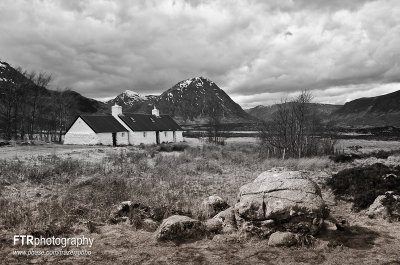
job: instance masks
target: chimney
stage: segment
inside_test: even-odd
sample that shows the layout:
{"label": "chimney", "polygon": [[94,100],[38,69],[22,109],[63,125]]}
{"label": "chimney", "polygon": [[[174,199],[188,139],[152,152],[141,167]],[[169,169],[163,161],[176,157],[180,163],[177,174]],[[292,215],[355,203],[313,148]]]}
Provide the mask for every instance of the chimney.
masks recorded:
{"label": "chimney", "polygon": [[159,117],[159,111],[160,110],[156,109],[155,104],[154,107],[152,111],[152,115]]}
{"label": "chimney", "polygon": [[112,106],[112,116],[116,117],[120,115],[122,115],[122,107],[118,105],[117,106],[116,102],[114,106]]}

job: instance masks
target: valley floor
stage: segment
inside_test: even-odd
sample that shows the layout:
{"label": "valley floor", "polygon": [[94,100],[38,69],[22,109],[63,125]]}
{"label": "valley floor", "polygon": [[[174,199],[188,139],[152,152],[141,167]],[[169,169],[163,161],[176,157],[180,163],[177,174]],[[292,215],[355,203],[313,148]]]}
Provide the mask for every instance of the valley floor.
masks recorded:
{"label": "valley floor", "polygon": [[[345,164],[335,164],[326,157],[295,160],[259,159],[253,144],[228,145],[224,147],[204,146],[196,144],[182,152],[163,153],[152,147],[141,149],[133,147],[78,147],[57,145],[0,147],[1,186],[0,191],[0,259],[2,264],[388,264],[400,264],[400,223],[368,218],[364,211],[354,212],[351,208],[351,202],[336,199],[326,184],[327,179],[334,173],[344,168],[369,163],[387,161],[382,159],[364,159]],[[138,200],[152,206],[161,206],[169,211],[178,211],[196,216],[201,202],[207,195],[217,194],[233,205],[240,186],[251,181],[261,172],[277,166],[282,166],[297,170],[306,170],[322,189],[323,196],[335,218],[346,220],[350,226],[349,231],[323,231],[317,237],[316,243],[312,246],[281,248],[268,247],[265,240],[240,238],[218,235],[214,237],[179,245],[155,242],[153,233],[137,230],[129,224],[108,225],[107,219],[112,208],[121,201]],[[84,248],[91,251],[91,256],[15,256],[12,251],[30,249],[13,245],[13,235],[47,231],[52,227],[60,228],[56,231],[71,237],[83,235],[94,239],[93,248]],[[87,225],[88,221],[98,222],[98,230],[91,234]],[[389,163],[400,164],[400,157],[392,157]],[[60,249],[60,247],[46,247],[41,250]],[[369,145],[376,146],[377,142]],[[393,147],[393,143],[386,145]]]}

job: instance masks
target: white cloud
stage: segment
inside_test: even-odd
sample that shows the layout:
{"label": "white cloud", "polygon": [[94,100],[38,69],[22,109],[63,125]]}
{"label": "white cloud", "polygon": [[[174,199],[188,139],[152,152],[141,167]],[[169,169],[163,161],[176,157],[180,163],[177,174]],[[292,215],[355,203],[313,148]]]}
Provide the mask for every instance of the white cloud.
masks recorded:
{"label": "white cloud", "polygon": [[[316,101],[342,103],[351,98],[371,94],[380,94],[396,88],[400,75],[400,4],[397,0],[357,1],[282,0],[200,1],[114,1],[98,0],[87,1],[5,0],[0,2],[0,47],[2,59],[14,65],[38,71],[42,70],[53,73],[55,86],[71,88],[87,96],[98,98],[110,97],[128,88],[143,93],[158,94],[183,79],[201,75],[209,77],[244,106],[272,103],[305,87],[315,93]],[[327,96],[333,91],[338,91],[331,100]]]}

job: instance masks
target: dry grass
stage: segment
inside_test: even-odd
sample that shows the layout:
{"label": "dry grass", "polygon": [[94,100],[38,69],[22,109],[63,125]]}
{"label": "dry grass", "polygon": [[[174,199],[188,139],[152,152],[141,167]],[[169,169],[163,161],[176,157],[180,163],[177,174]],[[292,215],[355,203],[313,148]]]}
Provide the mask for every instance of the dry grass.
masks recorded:
{"label": "dry grass", "polygon": [[[99,234],[92,234],[85,225],[89,220],[98,223],[106,222],[113,206],[124,200],[134,200],[158,208],[160,215],[165,216],[175,213],[183,213],[196,217],[199,213],[200,202],[209,195],[217,194],[228,200],[229,205],[235,204],[239,186],[251,181],[260,173],[273,167],[285,167],[296,170],[329,171],[336,166],[327,157],[319,158],[281,160],[277,159],[260,159],[256,145],[250,144],[227,145],[223,146],[202,145],[197,147],[184,148],[184,152],[158,152],[153,145],[141,148],[93,148],[90,155],[98,159],[85,159],[89,154],[85,152],[78,152],[69,158],[62,155],[47,155],[21,160],[0,160],[0,183],[0,232],[1,236],[0,259],[7,264],[35,263],[100,264],[118,263],[123,264],[285,264],[289,263],[326,264],[372,264],[388,262],[399,262],[398,254],[400,235],[399,225],[386,223],[379,220],[371,220],[359,213],[352,212],[350,203],[335,201],[330,192],[323,190],[323,195],[329,197],[330,207],[334,215],[348,220],[354,229],[351,235],[327,235],[321,238],[333,246],[321,249],[315,247],[287,248],[270,248],[264,241],[250,240],[236,241],[207,239],[179,246],[155,243],[152,233],[135,230],[127,224],[101,226]],[[10,254],[14,248],[12,244],[12,235],[25,232],[46,235],[83,235],[95,238],[92,257],[15,257]],[[321,172],[312,172],[319,176]]]}
{"label": "dry grass", "polygon": [[[1,213],[1,225],[6,228],[33,233],[71,233],[75,224],[84,223],[89,221],[106,222],[114,205],[126,200],[139,201],[158,209],[164,217],[177,213],[198,217],[200,213],[200,203],[207,196],[217,194],[228,200],[231,205],[235,203],[238,187],[253,180],[260,172],[275,167],[285,167],[297,170],[306,170],[325,169],[329,164],[328,158],[294,159],[285,160],[275,159],[264,160],[259,158],[256,146],[251,144],[224,146],[205,145],[196,147],[183,146],[176,150],[185,150],[174,155],[165,155],[151,146],[141,149],[121,150],[113,153],[109,152],[101,161],[93,162],[69,158],[63,158],[56,155],[40,156],[26,160],[0,160],[0,181],[8,186],[1,190],[0,205],[2,209],[10,209]],[[173,149],[164,146],[161,151]]]}

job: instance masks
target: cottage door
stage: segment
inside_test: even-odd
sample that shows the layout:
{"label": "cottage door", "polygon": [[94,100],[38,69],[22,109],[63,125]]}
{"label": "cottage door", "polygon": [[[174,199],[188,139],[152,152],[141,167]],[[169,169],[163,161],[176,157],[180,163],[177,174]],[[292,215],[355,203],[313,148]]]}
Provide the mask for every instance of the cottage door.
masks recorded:
{"label": "cottage door", "polygon": [[159,131],[156,131],[156,144],[160,144],[160,140]]}
{"label": "cottage door", "polygon": [[113,146],[116,146],[117,144],[117,142],[116,133],[112,133]]}

